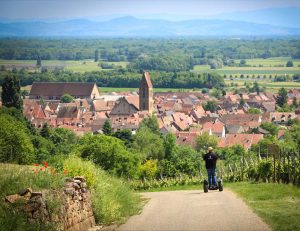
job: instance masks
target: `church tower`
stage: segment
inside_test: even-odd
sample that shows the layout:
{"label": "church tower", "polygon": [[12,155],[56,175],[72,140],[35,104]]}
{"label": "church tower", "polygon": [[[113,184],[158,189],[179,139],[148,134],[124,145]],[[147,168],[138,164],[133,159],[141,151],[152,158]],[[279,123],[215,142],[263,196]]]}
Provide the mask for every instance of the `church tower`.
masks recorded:
{"label": "church tower", "polygon": [[151,114],[153,111],[153,88],[149,72],[144,72],[143,76],[140,83],[139,94],[139,110],[142,111],[147,111]]}

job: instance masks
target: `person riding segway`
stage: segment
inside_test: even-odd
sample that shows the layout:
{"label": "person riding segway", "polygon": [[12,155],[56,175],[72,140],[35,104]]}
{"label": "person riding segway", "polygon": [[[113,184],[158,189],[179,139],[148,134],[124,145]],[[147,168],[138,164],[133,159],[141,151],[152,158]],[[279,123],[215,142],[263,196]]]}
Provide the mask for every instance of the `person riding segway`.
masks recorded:
{"label": "person riding segway", "polygon": [[204,180],[204,192],[208,192],[208,190],[215,190],[219,189],[219,191],[223,191],[222,181],[219,179],[217,183],[216,176],[216,163],[218,158],[213,152],[213,148],[211,147],[208,148],[208,153],[206,153],[203,157],[204,161],[205,159],[205,164],[207,171],[208,177],[208,181],[206,180]]}

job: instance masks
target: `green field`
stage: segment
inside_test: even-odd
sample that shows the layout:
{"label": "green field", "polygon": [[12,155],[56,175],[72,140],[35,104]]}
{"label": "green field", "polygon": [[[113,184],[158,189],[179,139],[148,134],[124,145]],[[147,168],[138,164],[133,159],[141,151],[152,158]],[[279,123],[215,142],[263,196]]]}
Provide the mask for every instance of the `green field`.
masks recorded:
{"label": "green field", "polygon": [[[95,62],[92,60],[69,61],[52,60],[42,60],[42,67],[53,69],[57,67],[58,68],[62,68],[65,70],[84,73],[83,72],[95,71],[99,71],[103,69],[98,65],[99,62],[109,64],[109,65],[113,64],[117,66],[122,66],[124,69],[128,64],[128,62],[109,62],[103,61]],[[21,68],[28,68],[29,70],[34,71],[38,70],[38,68],[36,68],[36,61],[34,60],[0,60],[0,66],[4,66],[9,69],[10,69],[14,67],[18,69]]]}
{"label": "green field", "polygon": [[[225,66],[220,69],[210,69],[210,65],[195,65],[192,71],[199,73],[205,73],[203,72],[214,73],[218,73],[222,75],[227,75],[228,77],[231,75],[235,76],[235,75],[239,76],[243,74],[244,75],[250,75],[248,76],[256,75],[254,76],[261,75],[265,75],[269,77],[269,75],[275,76],[276,75],[291,75],[300,73],[300,59],[293,60],[287,57],[276,57],[278,58],[260,59],[246,59],[246,65],[251,65],[246,67],[231,67]],[[295,67],[285,67],[288,60],[292,60]],[[235,60],[235,63],[239,64],[240,60]]]}
{"label": "green field", "polygon": [[[100,93],[118,92],[136,91],[140,90],[137,88],[123,88],[105,87],[100,87],[99,89]],[[193,89],[188,89],[170,88],[153,88],[154,92],[186,92],[193,91]]]}

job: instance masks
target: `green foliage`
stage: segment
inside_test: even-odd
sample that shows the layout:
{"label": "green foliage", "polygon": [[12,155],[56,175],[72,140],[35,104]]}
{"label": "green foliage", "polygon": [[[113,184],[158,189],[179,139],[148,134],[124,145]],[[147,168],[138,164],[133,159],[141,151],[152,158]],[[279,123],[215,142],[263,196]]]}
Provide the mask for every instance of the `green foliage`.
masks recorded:
{"label": "green foliage", "polygon": [[171,134],[173,133],[168,133],[164,138],[165,157],[165,159],[171,159],[174,154],[175,149],[176,145],[176,139],[175,135]]}
{"label": "green foliage", "polygon": [[45,138],[49,138],[50,136],[50,130],[48,124],[49,123],[44,123],[44,124],[40,132],[40,135]]}
{"label": "green foliage", "polygon": [[34,162],[34,149],[28,134],[27,129],[24,124],[20,122],[10,115],[0,114],[0,145],[1,149],[0,150],[0,162],[7,162],[23,164],[30,163]]}
{"label": "green foliage", "polygon": [[[223,94],[222,95],[222,90],[214,88],[210,91],[210,96],[214,97],[218,99],[220,99],[221,98]],[[225,93],[226,95],[226,92]]]}
{"label": "green foliage", "polygon": [[159,160],[163,159],[165,151],[164,149],[163,140],[158,134],[152,132],[148,127],[144,126],[143,126],[138,129],[138,130],[136,134],[135,139],[133,143],[133,148],[138,152],[142,154],[142,158],[143,160],[150,159],[159,159]]}
{"label": "green foliage", "polygon": [[292,61],[290,60],[286,63],[286,67],[293,67],[294,65]]}
{"label": "green foliage", "polygon": [[132,131],[128,129],[123,129],[119,131],[117,131],[112,135],[115,137],[119,139],[123,140],[126,146],[129,147],[132,145],[134,139],[132,133]]}
{"label": "green foliage", "polygon": [[279,128],[278,127],[278,126],[270,122],[265,122],[261,123],[260,127],[268,131],[273,136],[277,136]]}
{"label": "green foliage", "polygon": [[109,224],[113,222],[121,223],[124,222],[125,218],[138,212],[140,208],[140,199],[138,195],[134,194],[124,182],[119,179],[113,177],[109,175],[95,165],[90,161],[85,161],[77,157],[69,157],[64,163],[64,168],[68,170],[68,175],[70,176],[81,175],[85,176],[87,180],[88,186],[92,193],[92,197],[93,209],[95,216],[96,222],[100,222],[103,224]]}
{"label": "green foliage", "polygon": [[206,152],[209,146],[210,147],[216,148],[218,143],[218,138],[216,136],[212,135],[210,135],[206,132],[201,135],[199,135],[196,139],[197,147],[195,148],[199,151]]}
{"label": "green foliage", "polygon": [[111,136],[109,135],[112,135],[113,131],[112,133],[112,127],[110,122],[107,118],[107,121],[106,119],[103,125],[103,129],[101,130],[103,130],[103,134]]}
{"label": "green foliage", "polygon": [[[8,195],[15,194],[19,192],[22,189],[30,187],[36,191],[43,190],[49,190],[53,188],[59,188],[64,184],[63,175],[58,173],[56,174],[52,174],[43,167],[43,171],[39,171],[42,166],[23,166],[8,164],[0,164],[0,176],[1,174],[0,183],[0,197],[3,198]],[[28,223],[26,216],[20,210],[19,206],[22,206],[22,204],[10,205],[1,200],[0,203],[0,218],[1,230],[14,230],[21,231],[25,230],[27,231],[44,230],[48,231],[52,230],[56,230],[55,224],[47,224],[43,222],[39,221],[32,224]],[[53,203],[54,199],[51,199]],[[36,172],[34,171],[39,170]]]}
{"label": "green foliage", "polygon": [[216,111],[218,107],[216,101],[207,101],[206,103],[202,105],[205,111],[215,112]]}
{"label": "green foliage", "polygon": [[249,108],[248,113],[251,114],[261,114],[261,110],[257,108]]}
{"label": "green foliage", "polygon": [[282,87],[282,88],[279,89],[277,98],[276,99],[276,103],[281,107],[283,107],[287,102],[288,98],[287,94],[287,90],[286,89]]}
{"label": "green foliage", "polygon": [[6,75],[6,76],[3,81],[2,86],[2,91],[1,95],[3,106],[10,107],[14,107],[18,109],[22,109],[22,99],[20,93],[20,86],[19,81],[15,75]]}
{"label": "green foliage", "polygon": [[69,94],[65,94],[60,98],[62,99],[60,99],[62,103],[69,103],[73,101],[74,99],[74,97]]}
{"label": "green foliage", "polygon": [[77,151],[81,157],[90,159],[96,164],[103,168],[105,170],[111,173],[119,176],[128,177],[135,177],[137,171],[139,160],[138,156],[133,152],[129,152],[122,141],[114,137],[103,135],[93,135],[87,134],[81,138],[77,147]]}
{"label": "green foliage", "polygon": [[56,128],[50,130],[50,135],[49,139],[52,141],[55,146],[55,151],[56,155],[59,154],[68,155],[72,150],[75,144],[77,143],[78,139],[78,138],[74,132],[68,129],[62,128]]}
{"label": "green foliage", "polygon": [[273,172],[272,166],[272,162],[268,160],[264,160],[260,162],[259,161],[258,168],[257,166],[258,170],[259,178],[263,180],[264,181],[268,181],[266,180],[270,181],[270,178]]}
{"label": "green foliage", "polygon": [[155,160],[149,159],[151,160],[147,160],[143,165],[141,165],[140,169],[142,173],[146,178],[147,176],[147,179],[154,179],[154,178],[156,175],[158,171],[157,162],[157,160]]}
{"label": "green foliage", "polygon": [[151,116],[144,119],[143,120],[140,125],[140,129],[142,127],[146,127],[150,129],[152,133],[159,134],[160,134],[159,129],[159,125],[157,119],[158,118],[154,115],[151,115]]}

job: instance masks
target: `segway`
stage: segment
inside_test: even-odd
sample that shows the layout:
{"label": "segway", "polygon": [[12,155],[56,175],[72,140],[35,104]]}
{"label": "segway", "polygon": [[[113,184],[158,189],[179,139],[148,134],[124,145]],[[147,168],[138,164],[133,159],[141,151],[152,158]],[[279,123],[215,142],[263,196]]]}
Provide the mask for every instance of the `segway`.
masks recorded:
{"label": "segway", "polygon": [[219,190],[220,192],[223,191],[223,187],[222,180],[221,178],[218,178],[217,182],[217,186],[215,186],[209,187],[208,181],[205,179],[204,182],[204,193],[207,193],[209,189],[210,190]]}

